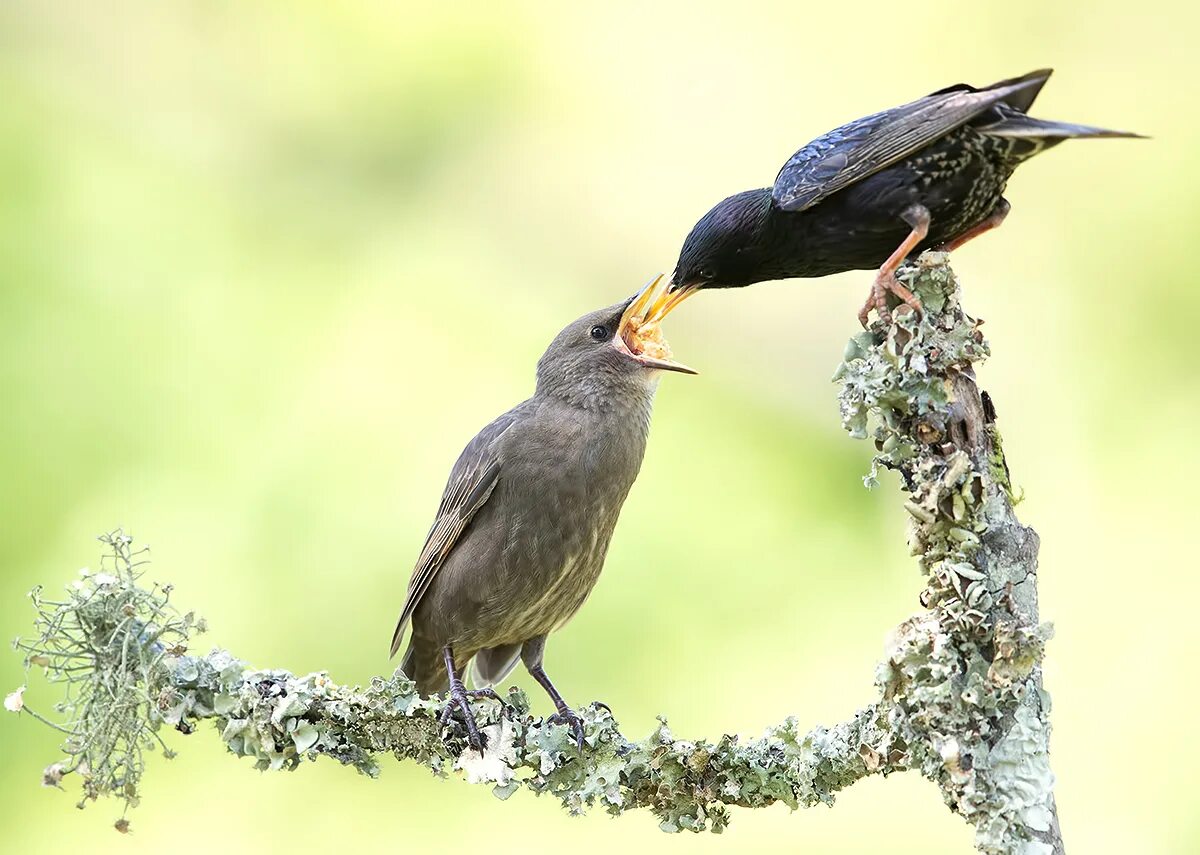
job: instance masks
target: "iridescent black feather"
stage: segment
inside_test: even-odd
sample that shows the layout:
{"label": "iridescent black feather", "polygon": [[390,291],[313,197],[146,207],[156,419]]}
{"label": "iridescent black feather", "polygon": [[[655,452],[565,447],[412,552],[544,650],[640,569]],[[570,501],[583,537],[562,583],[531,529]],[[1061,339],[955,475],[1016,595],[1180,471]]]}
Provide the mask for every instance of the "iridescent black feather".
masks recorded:
{"label": "iridescent black feather", "polygon": [[1077,137],[1131,137],[1139,135],[1088,126],[1035,119],[1025,114],[1050,75],[1050,70],[1040,70],[979,89],[963,84],[948,87],[918,100],[850,122],[806,144],[787,161],[772,187],[743,192],[723,200],[698,222],[684,243],[673,277],[674,286],[737,287],[772,279],[821,276],[846,270],[878,268],[911,232],[902,214],[917,205],[929,211],[929,231],[915,251],[954,241],[1008,206],[1002,197],[1009,177],[1022,161],[1066,139]]}

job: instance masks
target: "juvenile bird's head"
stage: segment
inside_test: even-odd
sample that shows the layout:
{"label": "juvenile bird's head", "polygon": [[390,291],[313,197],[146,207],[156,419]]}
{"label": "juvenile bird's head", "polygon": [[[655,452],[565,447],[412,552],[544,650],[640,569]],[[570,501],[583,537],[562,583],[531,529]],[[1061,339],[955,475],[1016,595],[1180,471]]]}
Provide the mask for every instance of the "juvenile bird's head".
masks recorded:
{"label": "juvenile bird's head", "polygon": [[762,254],[769,248],[764,245],[771,206],[771,190],[765,188],[743,192],[727,198],[716,205],[697,222],[685,240],[671,282],[670,291],[689,294],[702,288],[725,288],[745,286],[766,278],[761,273]]}
{"label": "juvenile bird's head", "polygon": [[667,371],[695,374],[694,370],[674,361],[659,324],[684,298],[669,292],[666,278],[660,275],[633,297],[615,305],[589,313],[575,320],[560,332],[539,360],[537,371],[537,392],[583,406],[608,406],[618,404],[626,397],[643,398],[653,390],[660,372]]}

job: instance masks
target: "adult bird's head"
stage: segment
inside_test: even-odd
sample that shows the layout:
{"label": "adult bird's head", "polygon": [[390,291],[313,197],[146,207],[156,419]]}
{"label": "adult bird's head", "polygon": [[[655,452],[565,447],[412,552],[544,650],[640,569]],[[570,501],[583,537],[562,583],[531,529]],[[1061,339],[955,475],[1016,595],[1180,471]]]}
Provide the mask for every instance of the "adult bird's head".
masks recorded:
{"label": "adult bird's head", "polygon": [[741,287],[764,279],[762,265],[770,248],[767,244],[771,207],[771,192],[768,187],[744,192],[728,197],[715,206],[698,221],[686,238],[673,274],[670,289],[674,293],[691,294],[700,289]]}
{"label": "adult bird's head", "polygon": [[671,371],[692,374],[698,373],[674,360],[660,327],[661,321],[684,299],[678,294],[669,293],[667,280],[661,274],[634,296],[613,306],[586,314],[571,323],[558,334],[539,361],[537,371],[537,391],[583,406],[606,406],[619,402],[623,396],[643,397],[654,388],[660,372]]}

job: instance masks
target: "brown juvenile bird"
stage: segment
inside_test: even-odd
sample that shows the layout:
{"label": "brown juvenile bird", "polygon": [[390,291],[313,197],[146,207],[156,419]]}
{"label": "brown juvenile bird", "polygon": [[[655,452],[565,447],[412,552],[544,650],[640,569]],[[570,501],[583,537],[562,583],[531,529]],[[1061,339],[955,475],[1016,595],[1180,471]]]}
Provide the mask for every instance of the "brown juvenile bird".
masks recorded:
{"label": "brown juvenile bird", "polygon": [[535,394],[485,427],[466,447],[452,470],[437,515],[416,565],[390,649],[395,656],[410,619],[413,631],[401,667],[423,694],[450,692],[442,717],[445,724],[456,710],[461,712],[471,746],[482,751],[483,741],[469,707],[469,697],[499,697],[489,688],[465,690],[462,671],[472,660],[476,686],[489,686],[503,679],[521,657],[530,673],[549,694],[558,712],[549,720],[568,725],[582,748],[582,722],[563,700],[542,668],[546,636],[566,623],[585,601],[598,577],[623,502],[640,469],[646,443],[654,394],[661,371],[696,373],[672,360],[658,324],[680,301],[667,293],[667,282],[661,275],[632,299],[578,318],[558,334],[538,363]]}

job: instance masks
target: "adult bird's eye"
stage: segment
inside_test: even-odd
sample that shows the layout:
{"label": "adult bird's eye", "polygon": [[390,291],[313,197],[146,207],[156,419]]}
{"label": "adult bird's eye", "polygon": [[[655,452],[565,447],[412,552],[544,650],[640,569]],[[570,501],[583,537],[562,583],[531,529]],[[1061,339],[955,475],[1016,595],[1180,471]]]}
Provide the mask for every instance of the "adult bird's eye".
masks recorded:
{"label": "adult bird's eye", "polygon": [[591,328],[590,333],[591,338],[597,341],[605,341],[609,336],[609,331],[607,327],[603,325],[598,325]]}
{"label": "adult bird's eye", "polygon": [[716,278],[716,273],[712,267],[702,267],[698,272],[699,277],[704,280],[711,280]]}

